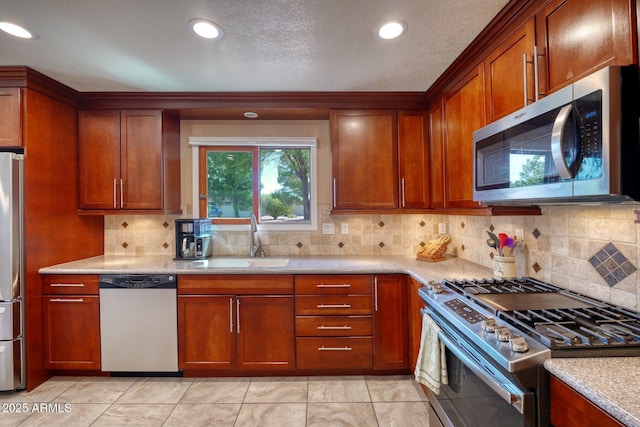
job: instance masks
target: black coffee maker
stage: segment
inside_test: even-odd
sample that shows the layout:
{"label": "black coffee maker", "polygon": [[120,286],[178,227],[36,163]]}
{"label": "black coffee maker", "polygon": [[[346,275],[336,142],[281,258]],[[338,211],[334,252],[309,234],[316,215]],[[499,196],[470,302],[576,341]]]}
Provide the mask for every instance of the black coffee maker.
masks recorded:
{"label": "black coffee maker", "polygon": [[212,253],[212,230],[213,228],[211,219],[175,219],[176,243],[176,255],[174,259],[178,260],[201,259],[205,259],[211,257]]}

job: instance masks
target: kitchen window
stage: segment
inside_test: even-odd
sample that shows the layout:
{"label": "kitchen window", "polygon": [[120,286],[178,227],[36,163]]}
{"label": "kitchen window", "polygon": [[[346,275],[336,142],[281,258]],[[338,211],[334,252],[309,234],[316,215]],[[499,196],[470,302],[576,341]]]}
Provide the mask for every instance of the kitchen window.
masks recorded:
{"label": "kitchen window", "polygon": [[313,230],[317,229],[316,212],[316,138],[201,138],[191,137],[189,141],[193,149],[193,189],[195,210],[200,217],[212,218],[214,223],[231,230],[235,224],[249,224],[251,215],[255,215],[262,229],[285,230]]}

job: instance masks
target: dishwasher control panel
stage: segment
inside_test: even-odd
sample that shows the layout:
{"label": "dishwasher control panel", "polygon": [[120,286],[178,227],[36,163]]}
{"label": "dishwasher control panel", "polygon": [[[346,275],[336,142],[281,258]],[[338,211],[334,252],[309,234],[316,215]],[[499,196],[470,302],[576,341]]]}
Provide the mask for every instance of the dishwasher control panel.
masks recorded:
{"label": "dishwasher control panel", "polygon": [[164,275],[160,274],[153,274],[149,275],[141,274],[135,274],[127,275],[118,274],[114,275],[101,275],[99,279],[99,284],[100,288],[130,288],[134,289],[145,288],[173,289],[177,288],[177,279],[175,275],[169,274]]}

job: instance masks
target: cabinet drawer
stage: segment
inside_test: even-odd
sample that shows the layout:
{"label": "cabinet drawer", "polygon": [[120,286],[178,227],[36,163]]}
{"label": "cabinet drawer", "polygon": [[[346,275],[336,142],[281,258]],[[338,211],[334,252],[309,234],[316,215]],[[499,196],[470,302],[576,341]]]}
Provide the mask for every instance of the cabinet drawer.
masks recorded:
{"label": "cabinet drawer", "polygon": [[295,290],[297,295],[320,295],[329,294],[352,295],[370,295],[372,292],[371,281],[371,277],[367,275],[297,275],[295,278]]}
{"label": "cabinet drawer", "polygon": [[42,275],[42,293],[45,295],[55,295],[59,294],[64,295],[99,295],[99,275]]}
{"label": "cabinet drawer", "polygon": [[237,275],[216,275],[208,274],[206,275],[180,275],[178,282],[178,295],[244,295],[293,294],[293,275],[245,275],[241,274]]}
{"label": "cabinet drawer", "polygon": [[300,296],[296,295],[296,315],[367,315],[371,314],[372,306],[372,299],[370,295],[363,296],[357,295],[341,296],[343,295],[312,296],[304,295]]}
{"label": "cabinet drawer", "polygon": [[372,320],[371,316],[298,316],[296,319],[296,336],[372,336]]}
{"label": "cabinet drawer", "polygon": [[296,338],[297,366],[300,369],[371,369],[373,365],[372,337],[336,337],[334,338]]}

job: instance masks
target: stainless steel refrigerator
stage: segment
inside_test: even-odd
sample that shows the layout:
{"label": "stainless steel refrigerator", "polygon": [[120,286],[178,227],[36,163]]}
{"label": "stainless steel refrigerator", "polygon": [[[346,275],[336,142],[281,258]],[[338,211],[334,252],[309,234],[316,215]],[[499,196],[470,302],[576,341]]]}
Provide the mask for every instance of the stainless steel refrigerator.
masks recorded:
{"label": "stainless steel refrigerator", "polygon": [[24,259],[23,228],[24,221],[23,202],[24,198],[23,184],[24,154],[20,148],[13,150],[3,149],[0,153],[0,391],[23,389],[25,385],[24,346]]}

